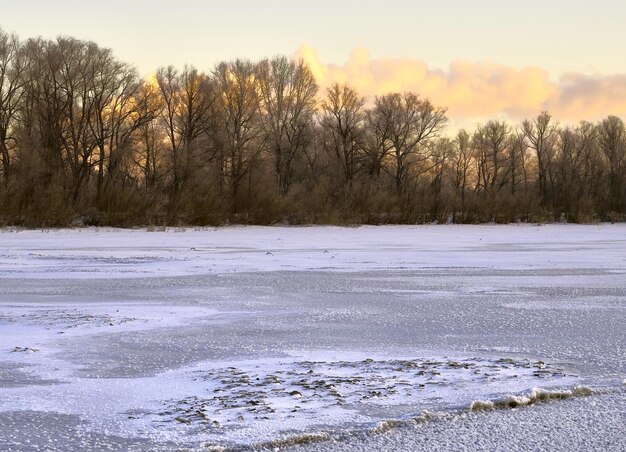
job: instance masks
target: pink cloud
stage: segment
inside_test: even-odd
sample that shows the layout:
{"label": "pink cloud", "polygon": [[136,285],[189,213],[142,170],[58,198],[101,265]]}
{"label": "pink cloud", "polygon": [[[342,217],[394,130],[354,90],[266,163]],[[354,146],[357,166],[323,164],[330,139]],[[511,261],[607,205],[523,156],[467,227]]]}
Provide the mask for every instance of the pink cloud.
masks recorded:
{"label": "pink cloud", "polygon": [[430,69],[425,62],[417,59],[381,58],[372,58],[366,49],[358,48],[353,51],[346,62],[340,65],[323,63],[314,48],[304,45],[295,54],[295,58],[302,58],[309,64],[323,90],[335,82],[351,84],[363,95],[371,97],[393,91],[413,91],[430,99],[435,104],[448,107],[448,116],[454,121],[460,122],[497,116],[517,120],[533,116],[544,110],[548,110],[557,118],[566,122],[576,122],[580,120],[595,120],[610,114],[626,117],[626,74],[593,77],[583,74],[571,73],[554,80],[546,70],[536,67],[515,68],[492,62],[455,61],[445,70]]}

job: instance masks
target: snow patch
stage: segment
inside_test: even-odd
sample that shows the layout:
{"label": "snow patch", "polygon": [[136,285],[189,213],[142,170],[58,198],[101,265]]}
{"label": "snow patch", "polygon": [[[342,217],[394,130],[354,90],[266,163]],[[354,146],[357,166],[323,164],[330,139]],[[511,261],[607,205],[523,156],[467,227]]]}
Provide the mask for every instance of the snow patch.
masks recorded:
{"label": "snow patch", "polygon": [[576,380],[575,376],[565,375],[562,370],[542,361],[506,358],[493,359],[475,358],[386,358],[302,360],[288,358],[240,361],[236,363],[199,363],[179,376],[193,381],[185,397],[167,400],[149,410],[132,410],[133,418],[143,424],[152,424],[157,430],[184,429],[187,435],[199,438],[227,438],[236,444],[269,441],[288,432],[303,431],[309,432],[319,426],[335,427],[345,422],[381,433],[402,425],[413,425],[431,418],[431,414],[425,411],[416,417],[381,419],[381,415],[407,414],[405,406],[453,410],[473,395],[498,393],[507,389],[528,387],[540,380],[548,384],[567,384]]}

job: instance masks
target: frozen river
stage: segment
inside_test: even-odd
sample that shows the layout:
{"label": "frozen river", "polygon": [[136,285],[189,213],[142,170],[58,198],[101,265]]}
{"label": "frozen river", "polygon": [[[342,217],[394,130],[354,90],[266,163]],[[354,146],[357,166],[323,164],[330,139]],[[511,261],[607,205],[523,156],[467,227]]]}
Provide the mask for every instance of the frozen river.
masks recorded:
{"label": "frozen river", "polygon": [[350,228],[314,227],[292,228],[233,227],[216,229],[159,231],[104,229],[0,231],[0,450],[157,450],[266,447],[271,449],[340,450],[464,448],[509,450],[512,440],[522,449],[626,450],[626,225],[393,226]]}

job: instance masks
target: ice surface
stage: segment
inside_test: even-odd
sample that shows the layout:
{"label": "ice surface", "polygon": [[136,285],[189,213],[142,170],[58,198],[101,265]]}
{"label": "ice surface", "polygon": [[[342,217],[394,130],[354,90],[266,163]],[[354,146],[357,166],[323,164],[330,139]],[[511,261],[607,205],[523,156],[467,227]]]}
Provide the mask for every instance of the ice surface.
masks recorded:
{"label": "ice surface", "polygon": [[[513,226],[442,226],[261,228],[250,227],[158,232],[139,230],[93,229],[0,232],[0,450],[70,449],[167,450],[178,447],[281,447],[338,448],[338,440],[357,447],[381,447],[380,432],[408,448],[415,419],[438,419],[436,425],[447,425],[440,437],[462,435],[468,425],[489,424],[493,418],[516,422],[506,411],[491,408],[529,405],[530,417],[552,416],[560,405],[603,419],[605,407],[621,411],[622,432],[626,426],[623,391],[626,365],[626,226],[517,225]],[[606,445],[619,445],[614,423],[606,431]],[[567,415],[578,420],[578,411]],[[28,426],[39,435],[28,435]]]}

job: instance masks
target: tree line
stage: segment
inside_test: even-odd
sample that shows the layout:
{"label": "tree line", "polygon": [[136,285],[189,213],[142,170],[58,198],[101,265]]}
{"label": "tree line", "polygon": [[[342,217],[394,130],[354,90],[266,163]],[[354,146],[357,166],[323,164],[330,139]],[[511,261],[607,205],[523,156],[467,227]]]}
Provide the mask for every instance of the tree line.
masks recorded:
{"label": "tree line", "polygon": [[89,42],[63,36],[51,41],[40,38],[23,41],[0,30],[0,224],[52,227],[75,224],[114,225],[193,225],[239,223],[270,224],[279,222],[352,224],[371,223],[557,221],[587,222],[604,220],[619,221],[626,219],[626,127],[621,119],[611,115],[596,123],[582,122],[575,126],[560,126],[546,111],[517,125],[494,119],[471,130],[447,134],[446,110],[413,92],[389,93],[368,100],[347,84],[335,84],[323,93],[306,63],[281,56],[254,62],[240,59],[219,63],[208,73],[192,67],[160,67],[152,78],[142,79],[132,66],[116,59],[110,50]]}

